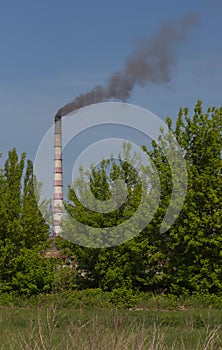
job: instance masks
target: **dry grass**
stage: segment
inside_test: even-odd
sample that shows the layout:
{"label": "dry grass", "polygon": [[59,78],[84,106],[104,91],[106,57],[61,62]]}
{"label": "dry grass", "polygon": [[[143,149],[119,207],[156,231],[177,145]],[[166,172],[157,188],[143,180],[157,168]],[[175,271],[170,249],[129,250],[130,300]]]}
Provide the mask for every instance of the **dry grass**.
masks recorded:
{"label": "dry grass", "polygon": [[49,307],[27,308],[28,309],[16,308],[0,308],[0,349],[15,350],[104,350],[191,350],[222,350],[222,332],[220,324],[210,323],[210,314],[199,317],[198,324],[192,312],[184,318],[185,322],[182,323],[183,314],[178,320],[178,324],[166,324],[164,315],[151,319],[148,312],[139,311],[103,310],[91,309],[90,311],[85,309],[65,309],[60,307],[58,302]]}

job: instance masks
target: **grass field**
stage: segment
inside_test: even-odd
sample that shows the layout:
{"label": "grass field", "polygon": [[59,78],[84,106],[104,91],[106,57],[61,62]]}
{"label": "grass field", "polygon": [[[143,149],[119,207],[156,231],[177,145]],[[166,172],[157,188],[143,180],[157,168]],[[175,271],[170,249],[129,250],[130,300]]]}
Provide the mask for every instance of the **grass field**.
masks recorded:
{"label": "grass field", "polygon": [[62,306],[57,302],[47,306],[41,305],[22,307],[10,307],[4,306],[0,307],[0,349],[23,350],[61,350],[69,349],[78,350],[138,350],[148,349],[153,350],[166,350],[170,349],[181,350],[222,350],[222,310],[211,308],[182,308],[178,310],[145,309],[135,309],[129,310],[110,308],[105,309],[93,307],[79,307],[72,306],[66,307]]}

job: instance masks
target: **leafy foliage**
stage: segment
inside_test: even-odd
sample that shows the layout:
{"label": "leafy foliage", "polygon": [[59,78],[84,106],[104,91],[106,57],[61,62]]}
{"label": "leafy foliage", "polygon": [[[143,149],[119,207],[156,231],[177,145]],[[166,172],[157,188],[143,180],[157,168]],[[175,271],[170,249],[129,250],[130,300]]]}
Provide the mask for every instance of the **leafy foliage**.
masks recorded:
{"label": "leafy foliage", "polygon": [[[188,176],[188,183],[186,199],[181,212],[175,223],[165,233],[160,233],[160,226],[169,205],[173,186],[178,186],[172,180],[172,170],[163,150],[167,143],[172,143],[171,138],[160,133],[159,144],[154,142],[152,151],[147,151],[145,145],[143,148],[149,155],[158,172],[161,186],[160,204],[151,223],[138,235],[124,244],[109,248],[97,249],[92,249],[76,245],[71,247],[77,256],[80,270],[84,270],[88,278],[80,278],[79,288],[94,287],[109,291],[120,288],[125,288],[144,291],[174,293],[178,294],[195,293],[205,294],[222,292],[222,255],[221,251],[222,233],[221,218],[222,174],[221,170],[222,160],[222,109],[210,108],[204,114],[201,103],[199,100],[194,109],[194,115],[190,117],[188,109],[181,109],[174,129],[173,130],[171,118],[167,118],[168,127],[174,134],[181,147],[186,164]],[[135,205],[130,207],[129,216],[135,211],[141,197],[141,189],[139,179],[139,175],[135,170],[124,163],[117,162],[111,158],[108,165],[113,171],[106,172],[104,161],[99,168],[94,168],[90,183],[94,193],[101,201],[110,196],[110,189],[112,181],[122,175],[125,180],[132,179],[128,184],[128,193],[133,193],[132,203]],[[84,172],[82,169],[82,179],[69,188],[69,201],[66,207],[72,215],[81,222],[100,227],[117,224],[127,217],[124,210],[129,203],[129,195],[127,198],[126,205],[122,211],[114,212],[109,215],[87,211],[83,205],[79,205],[76,192],[83,183]],[[180,203],[180,196],[173,201],[174,210]],[[177,167],[175,171],[179,172],[181,168]],[[81,236],[81,232],[76,232],[77,235]]]}
{"label": "leafy foliage", "polygon": [[6,291],[16,290],[21,293],[28,294],[38,293],[41,291],[50,289],[50,280],[52,273],[52,268],[48,266],[46,259],[40,256],[40,252],[45,246],[48,235],[48,228],[39,210],[34,191],[34,180],[32,162],[26,159],[24,152],[19,160],[15,147],[13,150],[9,151],[8,158],[0,175],[0,272],[0,284],[1,290]]}
{"label": "leafy foliage", "polygon": [[[68,218],[63,227],[64,237],[71,239],[75,244],[61,238],[57,240],[57,247],[63,250],[64,254],[75,256],[77,264],[76,269],[62,268],[60,260],[55,264],[52,259],[45,258],[44,251],[47,245],[49,230],[38,208],[38,200],[34,193],[34,179],[32,165],[23,153],[19,159],[16,149],[11,150],[0,174],[0,292],[14,292],[29,296],[40,293],[59,292],[63,290],[79,290],[81,294],[86,288],[92,293],[109,293],[109,300],[116,305],[133,305],[138,292],[154,295],[164,293],[171,295],[192,295],[196,298],[209,300],[222,294],[222,230],[221,209],[222,187],[222,108],[211,107],[204,113],[202,103],[198,101],[191,116],[187,108],[180,109],[174,128],[171,118],[166,119],[167,124],[179,143],[186,164],[188,179],[186,198],[179,216],[172,226],[164,232],[160,230],[169,205],[173,216],[181,203],[180,195],[171,202],[172,189],[179,189],[180,184],[177,180],[180,170],[176,157],[173,158],[175,168],[173,172],[165,151],[170,144],[169,150],[175,155],[176,147],[169,135],[164,135],[160,130],[159,143],[153,142],[151,151],[147,149],[145,144],[142,148],[150,156],[152,166],[146,169],[148,177],[144,183],[138,165],[140,161],[136,154],[132,156],[129,144],[123,145],[124,160],[111,158],[103,161],[89,173],[81,169],[81,175],[69,189],[66,207],[71,216],[87,227],[104,229],[100,236],[94,231],[76,227]],[[157,177],[153,167],[158,173],[160,188],[159,205],[152,220],[140,233],[136,234],[133,220],[127,229],[106,236],[106,228],[114,228],[131,218],[140,206],[142,195],[142,185],[146,184],[146,190],[152,194],[139,216],[141,222],[145,221],[152,211],[158,194],[156,189]],[[121,180],[123,191],[115,191],[114,182]],[[102,243],[103,248],[92,248],[88,242]],[[124,238],[125,243],[119,245],[118,234]]]}

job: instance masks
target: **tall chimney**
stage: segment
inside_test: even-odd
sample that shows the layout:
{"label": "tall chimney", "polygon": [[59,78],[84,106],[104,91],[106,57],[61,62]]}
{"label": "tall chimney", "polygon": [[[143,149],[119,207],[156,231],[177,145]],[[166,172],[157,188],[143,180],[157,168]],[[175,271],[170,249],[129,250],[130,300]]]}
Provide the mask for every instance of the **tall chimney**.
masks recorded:
{"label": "tall chimney", "polygon": [[54,141],[54,184],[53,207],[53,236],[55,237],[59,236],[59,235],[61,231],[61,225],[63,206],[63,190],[62,167],[62,126],[61,119],[62,117],[56,114],[55,118]]}

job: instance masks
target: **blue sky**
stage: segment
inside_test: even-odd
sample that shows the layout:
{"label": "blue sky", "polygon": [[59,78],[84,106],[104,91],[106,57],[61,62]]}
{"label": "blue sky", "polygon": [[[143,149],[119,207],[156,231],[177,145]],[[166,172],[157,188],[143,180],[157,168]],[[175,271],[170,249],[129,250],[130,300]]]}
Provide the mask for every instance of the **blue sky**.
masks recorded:
{"label": "blue sky", "polygon": [[10,148],[16,146],[19,152],[25,151],[31,159],[34,159],[35,153],[42,138],[53,122],[54,115],[58,108],[78,95],[91,89],[97,84],[103,84],[112,72],[121,69],[126,58],[134,49],[140,39],[152,37],[165,23],[177,21],[190,11],[196,12],[200,24],[190,29],[186,42],[178,46],[176,51],[177,61],[171,72],[171,81],[166,84],[155,85],[149,84],[143,88],[136,87],[129,102],[149,109],[163,119],[168,115],[175,119],[180,106],[187,106],[192,108],[197,99],[202,99],[205,106],[213,105],[222,106],[222,45],[221,34],[222,0],[210,0],[183,1],[170,0],[166,1],[160,0],[150,1],[144,0],[130,1],[123,0],[105,1],[41,0],[37,1],[29,0],[0,0],[0,40],[1,44],[0,67],[0,116],[1,120],[0,137],[0,150],[5,156]]}

